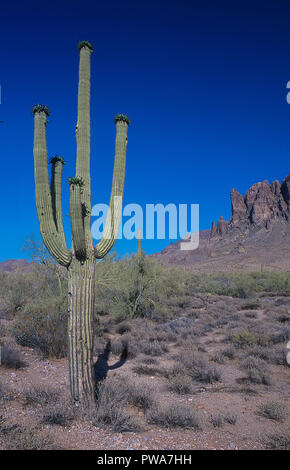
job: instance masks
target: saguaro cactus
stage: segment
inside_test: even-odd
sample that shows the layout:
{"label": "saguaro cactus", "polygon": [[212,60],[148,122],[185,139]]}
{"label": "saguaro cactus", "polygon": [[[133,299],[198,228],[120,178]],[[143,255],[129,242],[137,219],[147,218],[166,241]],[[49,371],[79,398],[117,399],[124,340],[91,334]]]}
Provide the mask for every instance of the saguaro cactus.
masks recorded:
{"label": "saguaro cactus", "polygon": [[93,327],[94,305],[95,259],[103,258],[114,245],[118,231],[121,215],[125,173],[127,138],[127,131],[130,121],[126,115],[120,113],[115,117],[116,131],[114,168],[109,211],[103,236],[98,244],[94,247],[90,228],[91,214],[90,148],[90,59],[93,49],[90,43],[84,41],[79,43],[80,62],[79,66],[78,105],[78,119],[76,127],[77,154],[76,169],[76,176],[69,179],[70,193],[70,214],[72,237],[72,247],[68,251],[63,228],[61,198],[62,173],[64,161],[62,157],[57,156],[51,159],[52,171],[51,183],[49,183],[47,160],[46,128],[49,109],[43,105],[37,105],[33,107],[34,121],[34,152],[36,203],[41,234],[46,247],[59,264],[66,267],[68,271],[68,338],[70,383],[72,399],[90,406],[95,406],[95,391],[93,371]]}
{"label": "saguaro cactus", "polygon": [[142,229],[138,228],[138,237],[137,252],[137,257],[140,258],[141,256],[142,251],[141,250],[141,230]]}

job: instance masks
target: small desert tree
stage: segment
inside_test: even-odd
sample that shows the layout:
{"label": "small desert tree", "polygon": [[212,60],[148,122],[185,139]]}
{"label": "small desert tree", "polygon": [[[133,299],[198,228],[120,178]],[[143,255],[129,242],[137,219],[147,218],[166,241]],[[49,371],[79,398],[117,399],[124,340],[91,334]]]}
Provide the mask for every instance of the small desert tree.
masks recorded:
{"label": "small desert tree", "polygon": [[62,220],[61,187],[64,159],[58,156],[51,159],[52,171],[51,184],[49,184],[47,161],[46,128],[49,109],[43,105],[37,105],[33,107],[34,121],[34,148],[36,203],[41,234],[46,247],[59,264],[66,267],[68,271],[68,340],[71,395],[74,402],[80,402],[86,406],[95,407],[95,387],[93,373],[93,330],[95,271],[95,260],[103,258],[113,247],[118,231],[121,215],[124,184],[127,140],[127,131],[130,121],[126,115],[119,114],[115,117],[116,129],[115,160],[109,213],[106,222],[103,236],[98,244],[94,247],[90,228],[91,214],[90,148],[90,60],[93,49],[90,43],[84,41],[79,43],[80,62],[79,66],[78,105],[78,119],[76,127],[77,154],[76,169],[76,177],[69,179],[70,193],[70,213],[72,237],[72,250],[67,249]]}

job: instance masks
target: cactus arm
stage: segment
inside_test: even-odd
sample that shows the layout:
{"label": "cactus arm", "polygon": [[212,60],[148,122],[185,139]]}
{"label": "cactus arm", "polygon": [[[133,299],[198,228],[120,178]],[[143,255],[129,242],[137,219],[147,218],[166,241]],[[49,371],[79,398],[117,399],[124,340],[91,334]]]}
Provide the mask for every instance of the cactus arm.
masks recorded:
{"label": "cactus arm", "polygon": [[138,258],[142,257],[141,256],[142,251],[141,250],[141,230],[142,229],[138,228],[138,239],[137,254]]}
{"label": "cactus arm", "polygon": [[90,227],[91,201],[91,189],[90,166],[90,62],[91,58],[90,57],[93,50],[91,45],[88,42],[84,41],[79,43],[79,51],[80,55],[79,66],[78,104],[78,119],[76,129],[77,151],[76,176],[82,178],[84,185],[82,192],[82,202],[88,215],[84,220],[84,225],[87,250],[93,250],[93,242]]}
{"label": "cactus arm", "polygon": [[36,204],[41,234],[45,245],[50,253],[61,265],[66,266],[70,265],[71,255],[57,230],[53,216],[52,201],[49,185],[47,161],[46,130],[47,115],[48,113],[47,108],[37,106],[33,109],[34,117],[34,147],[33,151],[34,157]]}
{"label": "cactus arm", "polygon": [[51,175],[51,183],[50,187],[52,202],[52,206],[54,221],[62,243],[65,247],[66,243],[63,225],[62,210],[62,176],[63,170],[64,160],[61,156],[57,156],[49,160],[52,166]]}
{"label": "cactus arm", "polygon": [[81,200],[81,194],[83,190],[82,184],[82,180],[79,178],[73,178],[69,180],[70,186],[70,212],[72,235],[73,245],[75,254],[78,259],[84,260],[86,256],[86,245],[84,225],[84,221],[83,206]]}
{"label": "cactus arm", "polygon": [[114,244],[118,233],[122,209],[122,203],[124,187],[126,159],[127,137],[128,126],[130,121],[123,115],[119,115],[115,118],[116,124],[115,157],[112,186],[108,215],[106,221],[103,235],[99,243],[95,247],[94,251],[95,253],[95,257],[99,259],[102,258],[110,251]]}

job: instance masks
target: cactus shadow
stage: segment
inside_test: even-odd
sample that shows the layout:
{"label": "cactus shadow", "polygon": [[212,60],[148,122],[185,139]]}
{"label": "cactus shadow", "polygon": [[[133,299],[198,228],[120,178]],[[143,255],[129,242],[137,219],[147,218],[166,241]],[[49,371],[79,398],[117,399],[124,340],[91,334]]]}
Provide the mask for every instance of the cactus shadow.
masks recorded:
{"label": "cactus shadow", "polygon": [[108,363],[111,351],[111,342],[109,339],[102,354],[99,354],[97,360],[94,365],[94,374],[95,384],[97,385],[104,380],[107,376],[109,370],[114,370],[119,368],[124,365],[127,359],[127,351],[125,348],[122,352],[119,360],[114,364],[110,366]]}

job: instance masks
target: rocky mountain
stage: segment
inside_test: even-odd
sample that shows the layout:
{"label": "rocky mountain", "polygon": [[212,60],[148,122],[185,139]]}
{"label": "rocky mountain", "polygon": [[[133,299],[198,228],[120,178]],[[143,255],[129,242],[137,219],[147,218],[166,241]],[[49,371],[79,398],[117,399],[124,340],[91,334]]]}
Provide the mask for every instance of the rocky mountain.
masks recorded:
{"label": "rocky mountain", "polygon": [[8,272],[14,272],[18,270],[25,272],[31,271],[32,267],[32,263],[31,263],[24,259],[9,259],[11,260],[6,260],[2,262],[0,262],[0,270]]}
{"label": "rocky mountain", "polygon": [[187,266],[194,270],[204,271],[265,270],[277,270],[290,271],[290,173],[281,183],[277,180],[271,184],[267,181],[257,183],[251,186],[243,197],[236,189],[232,189],[230,197],[231,201],[232,215],[228,221],[221,216],[217,222],[212,222],[211,229],[200,231],[199,236],[199,247],[195,250],[180,251],[180,242],[171,245],[163,250],[157,257],[161,263],[173,263]]}

